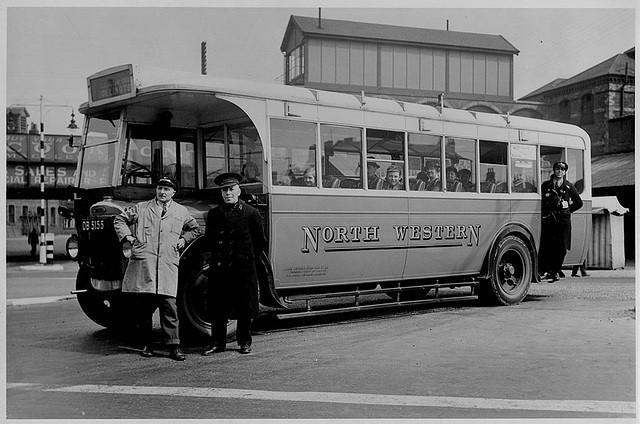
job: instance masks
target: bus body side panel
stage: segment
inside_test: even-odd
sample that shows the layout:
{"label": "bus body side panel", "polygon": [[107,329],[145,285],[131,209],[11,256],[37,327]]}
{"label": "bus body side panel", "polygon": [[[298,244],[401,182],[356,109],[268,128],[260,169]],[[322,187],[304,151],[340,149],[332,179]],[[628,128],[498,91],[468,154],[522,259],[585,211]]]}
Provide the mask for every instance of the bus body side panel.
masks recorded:
{"label": "bus body side panel", "polygon": [[409,204],[409,228],[406,233],[409,244],[407,263],[404,278],[436,277],[477,274],[481,270],[486,253],[490,248],[496,232],[500,228],[511,219],[510,200],[506,197],[491,196],[490,198],[478,197],[472,201],[468,198],[424,197],[411,197]]}
{"label": "bus body side panel", "polygon": [[335,194],[308,194],[308,189],[303,193],[272,193],[271,200],[272,215],[271,222],[271,253],[276,289],[368,282],[393,281],[402,278],[406,257],[406,240],[399,240],[394,227],[407,227],[407,200],[402,192],[397,196],[354,195],[348,190],[341,190]]}

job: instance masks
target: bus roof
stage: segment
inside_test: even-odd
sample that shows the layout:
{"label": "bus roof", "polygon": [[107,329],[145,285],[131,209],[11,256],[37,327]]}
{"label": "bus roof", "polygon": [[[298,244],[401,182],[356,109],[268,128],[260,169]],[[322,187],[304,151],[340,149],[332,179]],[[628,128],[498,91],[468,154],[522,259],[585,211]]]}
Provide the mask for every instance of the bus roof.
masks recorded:
{"label": "bus roof", "polygon": [[446,108],[441,111],[433,106],[372,97],[368,97],[364,91],[361,96],[351,94],[311,89],[303,87],[224,78],[180,71],[129,64],[107,69],[87,77],[87,83],[91,97],[91,80],[128,68],[133,76],[135,92],[130,98],[108,103],[103,101],[98,107],[88,102],[83,103],[78,110],[82,113],[88,115],[135,102],[136,97],[163,91],[201,91],[246,97],[270,99],[283,101],[386,113],[445,121],[468,123],[486,126],[555,133],[577,136],[585,140],[589,139],[587,133],[578,126],[552,121],[518,116],[495,114]]}

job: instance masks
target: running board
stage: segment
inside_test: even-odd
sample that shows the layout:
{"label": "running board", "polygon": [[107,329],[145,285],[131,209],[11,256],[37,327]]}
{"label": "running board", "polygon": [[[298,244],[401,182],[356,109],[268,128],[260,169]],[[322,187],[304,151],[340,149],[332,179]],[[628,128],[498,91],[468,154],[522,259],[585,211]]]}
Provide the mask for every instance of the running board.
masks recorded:
{"label": "running board", "polygon": [[300,312],[294,312],[275,315],[277,319],[282,320],[305,317],[320,316],[342,313],[364,311],[391,308],[396,308],[400,306],[408,306],[428,304],[447,303],[452,302],[478,300],[478,295],[468,295],[464,296],[426,299],[406,301],[396,301],[374,304],[360,305],[318,310],[311,310]]}

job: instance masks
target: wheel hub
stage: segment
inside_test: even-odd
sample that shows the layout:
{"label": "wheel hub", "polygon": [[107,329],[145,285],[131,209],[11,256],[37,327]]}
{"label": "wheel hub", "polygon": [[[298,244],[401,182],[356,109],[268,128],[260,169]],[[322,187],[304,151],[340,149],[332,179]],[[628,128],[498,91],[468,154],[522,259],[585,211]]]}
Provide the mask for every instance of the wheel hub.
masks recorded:
{"label": "wheel hub", "polygon": [[502,274],[502,278],[507,285],[514,287],[517,285],[517,281],[515,277],[515,267],[511,263],[505,262],[502,263],[500,268]]}

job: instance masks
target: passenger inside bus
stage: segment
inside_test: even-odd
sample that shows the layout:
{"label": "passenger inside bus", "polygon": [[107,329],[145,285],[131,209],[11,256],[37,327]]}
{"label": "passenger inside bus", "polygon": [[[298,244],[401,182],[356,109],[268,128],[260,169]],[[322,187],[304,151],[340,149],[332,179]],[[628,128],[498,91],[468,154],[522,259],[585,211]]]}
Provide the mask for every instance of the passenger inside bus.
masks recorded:
{"label": "passenger inside bus", "polygon": [[316,186],[315,179],[315,168],[309,167],[304,172],[302,179],[302,185],[306,186],[307,187],[314,187]]}
{"label": "passenger inside bus", "polygon": [[367,161],[367,165],[368,187],[370,189],[378,189],[376,190],[382,189],[383,183],[385,181],[378,177],[377,172],[380,167],[376,162]]}
{"label": "passenger inside bus", "polygon": [[462,186],[463,191],[468,192],[475,192],[476,190],[476,186],[471,181],[471,172],[469,169],[463,168],[458,173],[458,177]]}
{"label": "passenger inside bus", "polygon": [[387,168],[386,175],[386,179],[383,185],[383,189],[388,190],[404,190],[404,185],[401,180],[401,172],[400,168],[393,164],[392,164]]}
{"label": "passenger inside bus", "polygon": [[481,185],[481,192],[484,193],[494,193],[496,190],[495,173],[493,170],[493,168],[489,168],[486,174],[486,176],[485,180]]}
{"label": "passenger inside bus", "polygon": [[253,162],[246,162],[243,166],[241,173],[243,179],[240,184],[254,183],[257,182],[262,182],[257,178],[260,174],[257,164]]}
{"label": "passenger inside bus", "polygon": [[426,173],[421,171],[416,177],[425,180],[425,191],[441,191],[442,188],[440,178],[440,165],[435,161],[431,161],[427,163],[426,169]]}
{"label": "passenger inside bus", "polygon": [[463,191],[461,182],[458,179],[458,173],[455,167],[449,166],[446,170],[446,190],[450,192],[459,192]]}

